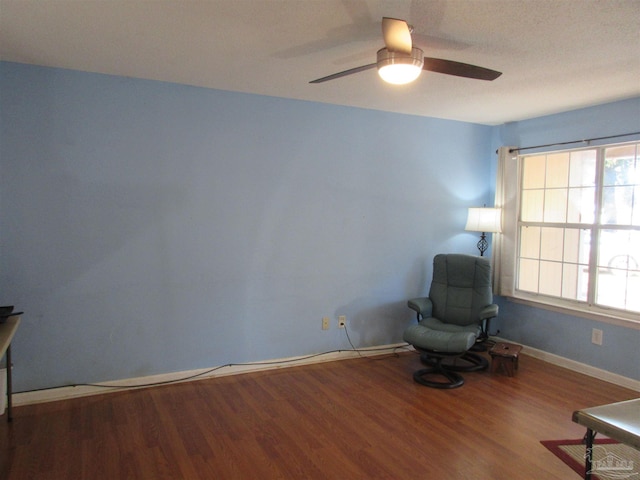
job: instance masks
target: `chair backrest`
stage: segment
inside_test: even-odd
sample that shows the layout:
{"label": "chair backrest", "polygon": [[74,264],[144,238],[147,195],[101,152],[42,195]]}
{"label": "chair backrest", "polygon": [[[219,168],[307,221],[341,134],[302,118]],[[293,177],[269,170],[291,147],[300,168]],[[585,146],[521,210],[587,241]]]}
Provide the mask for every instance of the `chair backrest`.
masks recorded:
{"label": "chair backrest", "polygon": [[493,297],[491,283],[491,267],[489,258],[462,254],[439,254],[434,257],[433,279],[430,289],[429,296],[433,304],[432,316],[446,323],[460,325],[481,324],[479,312],[484,307],[493,303]]}

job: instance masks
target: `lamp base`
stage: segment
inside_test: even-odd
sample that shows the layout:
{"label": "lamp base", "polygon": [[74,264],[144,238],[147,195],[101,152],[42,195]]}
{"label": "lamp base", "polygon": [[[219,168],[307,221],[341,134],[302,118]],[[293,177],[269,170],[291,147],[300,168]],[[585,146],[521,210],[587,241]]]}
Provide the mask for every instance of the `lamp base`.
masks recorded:
{"label": "lamp base", "polygon": [[488,243],[486,239],[486,235],[483,231],[482,234],[478,243],[477,244],[477,248],[478,248],[480,252],[480,256],[483,256],[484,252],[488,249]]}

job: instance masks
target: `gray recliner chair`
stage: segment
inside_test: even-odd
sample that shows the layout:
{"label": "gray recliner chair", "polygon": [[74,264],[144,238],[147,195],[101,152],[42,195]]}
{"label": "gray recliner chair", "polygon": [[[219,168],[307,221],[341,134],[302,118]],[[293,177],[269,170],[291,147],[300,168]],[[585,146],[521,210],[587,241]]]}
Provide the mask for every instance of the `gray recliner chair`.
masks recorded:
{"label": "gray recliner chair", "polygon": [[[414,346],[421,354],[421,359],[428,367],[414,373],[414,380],[420,384],[435,388],[457,388],[465,382],[459,371],[474,371],[486,369],[488,365],[487,359],[469,351],[486,338],[490,320],[498,315],[498,306],[494,304],[491,283],[491,267],[489,258],[462,254],[439,254],[434,257],[433,276],[428,297],[416,298],[408,301],[408,307],[417,312],[418,324],[408,327],[403,334],[404,340]],[[445,381],[435,380],[444,377]]]}

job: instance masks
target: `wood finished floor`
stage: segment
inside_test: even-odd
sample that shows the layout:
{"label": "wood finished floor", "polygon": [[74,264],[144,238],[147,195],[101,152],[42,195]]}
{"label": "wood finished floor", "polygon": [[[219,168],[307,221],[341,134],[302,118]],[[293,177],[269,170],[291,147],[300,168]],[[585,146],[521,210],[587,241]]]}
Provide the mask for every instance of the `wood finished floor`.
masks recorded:
{"label": "wood finished floor", "polygon": [[414,352],[396,356],[370,357],[226,377],[14,408],[14,422],[7,425],[6,416],[0,417],[0,478],[8,480],[29,479],[290,479],[510,479],[576,480],[580,478],[538,442],[547,439],[581,438],[585,430],[570,420],[575,409],[638,397],[639,393],[523,356],[516,378],[483,372],[465,374],[466,385],[456,390],[434,390],[414,383],[411,374],[422,365]]}

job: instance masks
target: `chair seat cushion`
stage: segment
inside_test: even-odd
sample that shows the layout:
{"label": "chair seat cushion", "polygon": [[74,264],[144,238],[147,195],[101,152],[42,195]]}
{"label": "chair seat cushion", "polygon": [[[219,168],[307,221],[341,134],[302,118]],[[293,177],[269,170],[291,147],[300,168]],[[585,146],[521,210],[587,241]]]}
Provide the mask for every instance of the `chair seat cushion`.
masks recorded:
{"label": "chair seat cushion", "polygon": [[461,327],[456,325],[442,324],[443,328],[437,328],[433,322],[427,322],[431,319],[426,319],[415,325],[409,326],[405,331],[403,337],[406,342],[420,349],[429,350],[436,352],[453,353],[463,353],[470,349],[474,344],[478,335],[476,325]]}
{"label": "chair seat cushion", "polygon": [[456,333],[463,332],[472,333],[476,335],[479,335],[481,331],[481,326],[477,322],[467,325],[462,325],[447,323],[445,323],[439,319],[434,317],[429,317],[421,320],[418,324],[431,329],[440,331]]}

